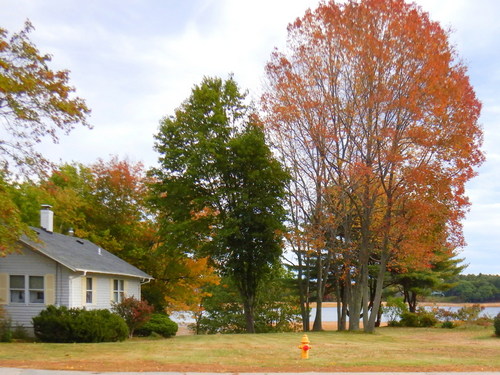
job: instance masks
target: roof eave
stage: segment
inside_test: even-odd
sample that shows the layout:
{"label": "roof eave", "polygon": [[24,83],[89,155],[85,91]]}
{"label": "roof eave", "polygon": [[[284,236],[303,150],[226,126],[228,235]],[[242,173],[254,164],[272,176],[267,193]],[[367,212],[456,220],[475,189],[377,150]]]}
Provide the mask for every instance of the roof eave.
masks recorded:
{"label": "roof eave", "polygon": [[150,280],[155,279],[154,278],[146,274],[146,276],[140,275],[136,275],[127,273],[115,272],[101,271],[97,270],[85,269],[81,269],[77,268],[76,270],[75,268],[75,272],[81,272],[85,274],[90,273],[102,274],[107,275],[113,275],[129,277],[143,279],[148,279]]}

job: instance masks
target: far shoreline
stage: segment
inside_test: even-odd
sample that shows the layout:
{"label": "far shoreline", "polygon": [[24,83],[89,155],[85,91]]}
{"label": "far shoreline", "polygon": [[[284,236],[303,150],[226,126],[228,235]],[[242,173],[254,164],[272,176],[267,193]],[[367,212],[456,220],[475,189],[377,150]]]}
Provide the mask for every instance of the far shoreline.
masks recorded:
{"label": "far shoreline", "polygon": [[[479,305],[482,307],[500,307],[500,302],[477,303],[461,303],[441,302],[418,302],[417,306],[425,306],[448,307],[461,307],[465,306],[470,307],[470,306]],[[327,307],[328,308],[337,307],[337,302],[323,302],[322,305],[323,308]],[[311,308],[316,308],[316,304],[317,303],[313,302],[309,304]]]}

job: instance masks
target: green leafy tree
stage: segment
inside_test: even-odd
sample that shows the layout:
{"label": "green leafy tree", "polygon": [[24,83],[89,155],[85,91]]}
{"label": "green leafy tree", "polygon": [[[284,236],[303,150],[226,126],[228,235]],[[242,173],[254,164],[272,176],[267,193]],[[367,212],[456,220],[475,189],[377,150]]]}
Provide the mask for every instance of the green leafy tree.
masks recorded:
{"label": "green leafy tree", "polygon": [[218,78],[205,78],[200,86],[195,86],[191,95],[172,116],[164,119],[157,137],[156,149],[160,154],[160,167],[150,172],[156,182],[152,186],[153,197],[152,202],[156,209],[161,239],[165,250],[210,257],[222,274],[233,278],[243,302],[247,332],[255,332],[254,311],[257,290],[263,277],[272,271],[282,252],[281,235],[285,213],[282,203],[287,175],[266,144],[264,134],[256,116],[244,102],[245,96],[241,94],[233,78],[223,81]]}

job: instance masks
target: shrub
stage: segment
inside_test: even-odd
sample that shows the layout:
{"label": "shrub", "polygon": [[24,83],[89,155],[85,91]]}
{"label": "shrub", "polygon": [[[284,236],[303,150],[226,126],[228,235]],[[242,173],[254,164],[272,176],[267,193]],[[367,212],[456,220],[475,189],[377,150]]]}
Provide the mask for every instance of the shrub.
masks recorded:
{"label": "shrub", "polygon": [[422,308],[419,308],[416,313],[404,312],[401,317],[400,325],[406,327],[433,327],[439,322],[433,313]]}
{"label": "shrub", "polygon": [[160,335],[164,337],[169,337],[173,336],[177,333],[178,327],[177,323],[173,322],[167,315],[161,314],[152,314],[148,322],[144,324],[136,330],[136,334],[142,336],[150,336],[156,334]]}
{"label": "shrub", "polygon": [[438,322],[438,320],[432,312],[424,310],[425,309],[419,309],[417,312],[418,317],[419,321],[419,327],[431,327],[435,326]]}
{"label": "shrub", "polygon": [[441,328],[446,328],[450,329],[455,328],[455,324],[451,321],[445,321],[441,324]]}
{"label": "shrub", "polygon": [[69,342],[92,342],[123,341],[128,335],[128,330],[127,326],[121,317],[106,310],[101,310],[69,309],[63,306],[58,308],[54,306],[48,306],[46,310],[41,311],[39,315],[33,318],[35,336],[42,341],[47,342],[56,342],[60,343]]}
{"label": "shrub", "polygon": [[136,329],[140,327],[149,320],[154,308],[145,301],[141,301],[132,296],[123,299],[122,302],[118,303],[113,302],[112,307],[112,311],[119,315],[124,320],[128,327],[130,333],[130,337],[132,337]]}
{"label": "shrub", "polygon": [[475,304],[471,306],[465,306],[459,309],[457,313],[457,316],[459,320],[469,323],[473,323],[474,322],[478,319],[480,314],[484,309],[484,307],[482,307],[478,304]]}
{"label": "shrub", "polygon": [[499,315],[498,313],[494,319],[494,327],[496,336],[500,337],[500,312]]}
{"label": "shrub", "polygon": [[6,312],[3,308],[4,307],[0,306],[0,342],[11,342],[12,340],[11,321]]}
{"label": "shrub", "polygon": [[22,325],[16,325],[12,331],[12,338],[18,340],[26,341],[28,340],[32,340],[33,338],[28,332],[24,326]]}
{"label": "shrub", "polygon": [[441,308],[433,308],[432,310],[436,318],[440,321],[446,322],[450,322],[454,320],[458,320],[458,314],[454,312],[449,309]]}
{"label": "shrub", "polygon": [[418,316],[416,313],[408,312],[403,312],[401,315],[400,326],[407,327],[419,327]]}

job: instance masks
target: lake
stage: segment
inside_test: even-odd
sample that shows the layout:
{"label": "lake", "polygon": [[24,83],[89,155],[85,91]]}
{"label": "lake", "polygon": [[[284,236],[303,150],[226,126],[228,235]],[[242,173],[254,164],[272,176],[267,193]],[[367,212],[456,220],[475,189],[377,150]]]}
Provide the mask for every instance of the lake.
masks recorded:
{"label": "lake", "polygon": [[[337,322],[337,307],[322,307],[322,322]],[[493,318],[500,313],[500,306],[486,306],[479,316],[487,316]],[[438,307],[449,310],[455,312],[464,306],[453,305],[455,306],[438,306]],[[312,321],[314,320],[316,312],[316,308],[312,308],[310,316]],[[387,316],[382,315],[382,321],[387,321]],[[430,310],[433,306],[424,306],[425,308]]]}
{"label": "lake", "polygon": [[[327,306],[322,308],[322,322],[337,322],[337,311],[336,307]],[[189,313],[174,313],[169,316],[174,321],[178,323],[186,324],[190,323],[194,323],[194,320]],[[483,316],[487,316],[493,318],[500,313],[500,306],[486,306],[480,315]],[[454,312],[458,310],[464,306],[461,305],[456,305],[452,306],[437,306],[442,308],[447,309]],[[310,316],[312,321],[315,319],[316,309],[312,307]],[[387,316],[382,315],[382,321],[387,321]],[[429,305],[427,306],[423,306],[427,309],[431,309],[434,305]]]}

